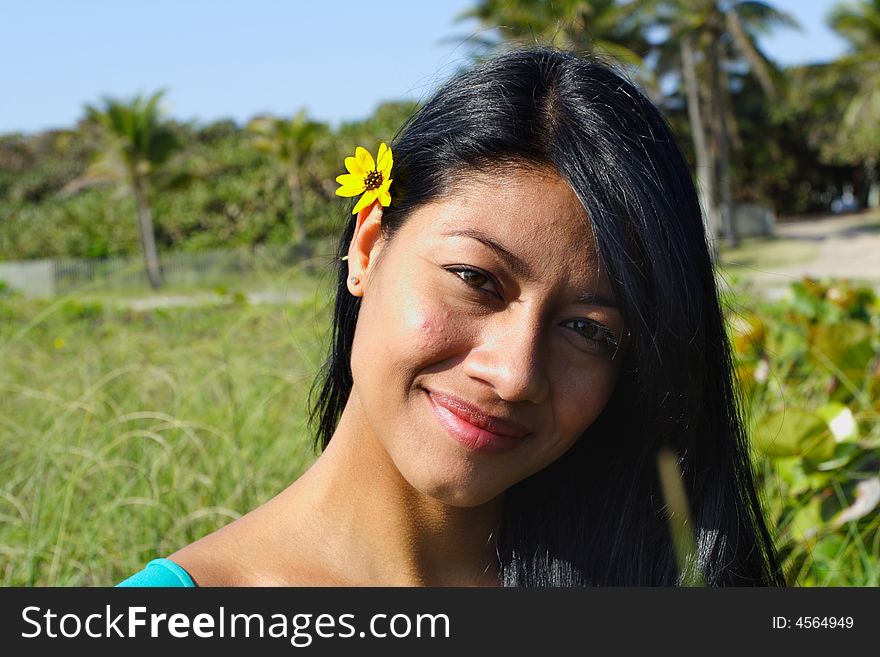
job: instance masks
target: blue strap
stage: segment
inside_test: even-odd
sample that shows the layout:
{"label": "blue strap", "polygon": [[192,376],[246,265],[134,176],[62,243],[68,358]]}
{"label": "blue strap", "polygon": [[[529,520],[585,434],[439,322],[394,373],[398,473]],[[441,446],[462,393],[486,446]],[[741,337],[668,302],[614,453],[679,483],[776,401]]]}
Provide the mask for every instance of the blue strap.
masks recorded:
{"label": "blue strap", "polygon": [[195,587],[193,580],[183,568],[171,560],[164,558],[158,558],[149,562],[144,569],[116,585],[118,587]]}

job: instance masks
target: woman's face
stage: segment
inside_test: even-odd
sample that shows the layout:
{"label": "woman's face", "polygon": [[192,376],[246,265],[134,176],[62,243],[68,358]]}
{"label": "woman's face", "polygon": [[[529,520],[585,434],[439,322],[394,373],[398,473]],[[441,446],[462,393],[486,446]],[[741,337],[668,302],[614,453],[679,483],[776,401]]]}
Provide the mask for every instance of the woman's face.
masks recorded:
{"label": "woman's face", "polygon": [[595,249],[585,213],[568,185],[553,171],[512,169],[490,178],[476,173],[449,196],[415,210],[390,242],[379,237],[380,206],[361,212],[349,252],[350,274],[361,278],[349,291],[363,296],[352,349],[353,396],[364,431],[372,432],[404,478],[418,491],[454,506],[467,507],[490,501],[514,484],[549,465],[567,451],[599,415],[614,390],[622,360],[623,322]]}

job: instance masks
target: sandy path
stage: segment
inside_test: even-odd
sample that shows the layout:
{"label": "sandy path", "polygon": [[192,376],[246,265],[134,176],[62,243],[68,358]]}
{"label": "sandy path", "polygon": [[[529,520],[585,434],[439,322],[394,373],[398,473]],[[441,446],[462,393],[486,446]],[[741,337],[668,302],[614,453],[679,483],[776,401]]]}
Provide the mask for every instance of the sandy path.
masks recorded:
{"label": "sandy path", "polygon": [[855,279],[876,286],[880,285],[880,229],[876,222],[876,214],[873,222],[862,214],[803,222],[777,224],[777,234],[780,238],[811,241],[819,245],[816,257],[810,261],[777,267],[771,270],[757,271],[750,278],[760,285],[781,286],[808,276],[816,278],[831,277]]}
{"label": "sandy path", "polygon": [[[204,294],[154,296],[116,300],[111,303],[115,305],[140,311],[162,308],[213,305],[229,302],[229,298],[216,294],[209,294]],[[300,303],[304,297],[303,293],[295,292],[286,293],[270,290],[245,294],[248,304],[274,304],[279,305]]]}

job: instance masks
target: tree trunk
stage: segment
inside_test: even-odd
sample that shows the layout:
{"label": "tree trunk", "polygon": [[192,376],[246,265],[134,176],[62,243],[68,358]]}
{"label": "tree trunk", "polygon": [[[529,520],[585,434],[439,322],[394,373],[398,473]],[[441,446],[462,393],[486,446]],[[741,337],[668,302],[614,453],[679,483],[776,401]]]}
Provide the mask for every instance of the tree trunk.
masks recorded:
{"label": "tree trunk", "polygon": [[287,177],[287,182],[291,203],[293,235],[294,241],[301,244],[306,241],[306,233],[303,216],[302,208],[301,187],[299,177],[294,173],[289,173]]}
{"label": "tree trunk", "polygon": [[145,189],[146,183],[140,176],[133,176],[132,184],[137,208],[140,237],[145,264],[145,269],[150,286],[155,289],[162,285],[162,277],[156,245],[152,219]]}
{"label": "tree trunk", "polygon": [[712,101],[711,105],[715,113],[714,119],[718,144],[716,165],[719,197],[719,214],[728,245],[734,247],[739,243],[732,211],[732,196],[730,176],[730,160],[729,133],[727,121],[727,110],[725,102],[725,95],[721,86],[721,75],[722,55],[720,49],[720,33],[712,41],[710,48],[710,70]]}
{"label": "tree trunk", "polygon": [[878,181],[877,162],[876,158],[871,158],[865,161],[865,175],[868,188],[867,201],[867,207],[874,208],[880,206],[880,181]]}
{"label": "tree trunk", "polygon": [[295,252],[299,260],[305,263],[304,267],[307,272],[313,272],[314,268],[311,260],[312,252],[307,237],[303,208],[300,176],[294,172],[290,172],[287,178],[287,182],[291,200],[291,207],[293,222],[293,236],[295,244]]}
{"label": "tree trunk", "polygon": [[701,206],[706,237],[713,262],[717,260],[717,239],[719,223],[714,202],[715,195],[714,172],[707,146],[704,124],[702,118],[692,45],[690,39],[685,37],[681,43],[682,72],[686,90],[688,112],[696,159],[696,182]]}

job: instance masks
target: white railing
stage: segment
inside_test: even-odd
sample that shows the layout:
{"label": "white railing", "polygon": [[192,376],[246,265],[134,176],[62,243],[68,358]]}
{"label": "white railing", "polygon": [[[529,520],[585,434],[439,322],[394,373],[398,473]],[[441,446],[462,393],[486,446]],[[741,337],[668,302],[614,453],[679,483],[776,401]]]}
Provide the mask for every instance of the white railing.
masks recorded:
{"label": "white railing", "polygon": [[[93,289],[137,289],[150,287],[144,269],[143,258],[139,255],[132,256],[86,259],[65,258],[22,261],[0,261],[0,281],[30,297],[50,297],[86,287]],[[160,254],[160,265],[165,286],[206,286],[228,284],[238,276],[247,276],[251,274],[281,272],[302,261],[302,257],[295,245],[258,245],[227,249],[216,249],[193,252],[170,252]],[[312,256],[306,264],[310,267],[319,267],[332,260],[336,242],[331,240],[312,242]]]}

